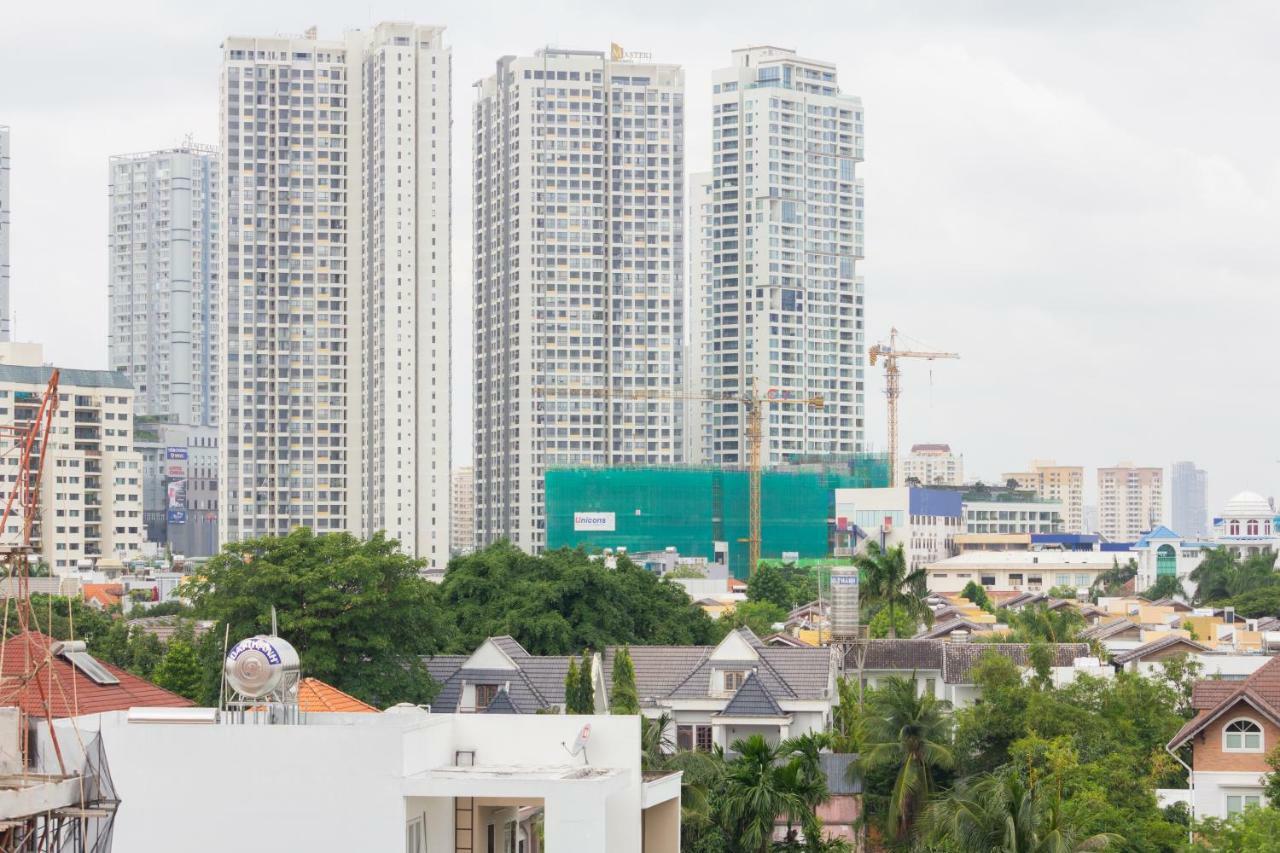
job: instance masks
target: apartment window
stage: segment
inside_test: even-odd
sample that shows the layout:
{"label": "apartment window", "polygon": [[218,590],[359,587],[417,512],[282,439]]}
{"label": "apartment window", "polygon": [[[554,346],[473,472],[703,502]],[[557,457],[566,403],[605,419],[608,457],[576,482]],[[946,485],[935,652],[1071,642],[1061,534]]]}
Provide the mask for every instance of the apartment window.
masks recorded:
{"label": "apartment window", "polygon": [[984,587],[994,587],[996,582],[995,575],[980,575],[980,585]]}
{"label": "apartment window", "polygon": [[1261,807],[1261,793],[1248,793],[1240,792],[1238,793],[1227,793],[1225,798],[1226,802],[1226,813],[1228,818],[1240,813],[1250,807]]}
{"label": "apartment window", "polygon": [[678,749],[710,752],[712,747],[712,727],[708,725],[678,725],[677,730],[677,737],[676,741]]}
{"label": "apartment window", "polygon": [[477,684],[475,687],[475,711],[485,710],[495,697],[498,691],[498,685],[494,684]]}
{"label": "apartment window", "polygon": [[1229,752],[1263,752],[1263,738],[1261,726],[1251,719],[1238,719],[1232,721],[1224,728],[1223,741],[1223,750]]}

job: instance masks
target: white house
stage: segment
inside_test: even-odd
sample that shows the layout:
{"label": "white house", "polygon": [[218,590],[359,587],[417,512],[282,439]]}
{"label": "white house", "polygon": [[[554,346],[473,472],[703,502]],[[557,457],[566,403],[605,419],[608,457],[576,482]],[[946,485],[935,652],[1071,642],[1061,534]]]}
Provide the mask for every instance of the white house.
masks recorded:
{"label": "white house", "polygon": [[[347,853],[358,850],[446,853],[492,850],[591,853],[606,851],[676,853],[679,848],[680,774],[642,778],[638,716],[437,714],[400,705],[384,713],[306,715],[302,725],[216,723],[213,709],[150,709],[80,717],[56,724],[66,766],[81,767],[81,747],[98,731],[120,805],[113,824],[116,849],[138,852],[264,850]],[[540,842],[525,819],[532,809],[542,809]],[[40,754],[53,764],[46,737]]]}
{"label": "white house", "polygon": [[[717,646],[631,646],[628,650],[634,664],[637,690],[643,714],[654,719],[666,712],[672,719],[674,743],[680,747],[709,750],[714,744],[728,750],[736,740],[760,733],[769,743],[828,728],[836,698],[837,659],[831,648],[769,646],[746,627],[730,632]],[[608,681],[618,649],[611,646],[603,656],[601,668]]]}

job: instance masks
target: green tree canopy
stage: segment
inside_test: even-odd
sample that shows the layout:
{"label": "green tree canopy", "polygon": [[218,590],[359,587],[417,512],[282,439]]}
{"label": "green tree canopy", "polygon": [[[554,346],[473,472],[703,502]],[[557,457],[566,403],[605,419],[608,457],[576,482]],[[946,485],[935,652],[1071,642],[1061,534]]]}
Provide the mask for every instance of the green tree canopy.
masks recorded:
{"label": "green tree canopy", "polygon": [[971,580],[966,583],[960,595],[985,610],[989,610],[993,607],[985,588],[975,582],[975,581]]}
{"label": "green tree canopy", "polygon": [[379,534],[365,542],[343,533],[318,535],[303,527],[283,537],[263,537],[228,546],[208,562],[191,585],[194,606],[203,617],[216,620],[218,639],[229,625],[231,642],[271,630],[271,606],[277,609],[280,635],[298,650],[303,671],[367,702],[383,707],[399,702],[428,702],[435,688],[419,656],[443,651],[449,636],[448,621],[441,615],[433,585],[419,576],[422,563],[403,554],[395,542]]}
{"label": "green tree canopy", "polygon": [[748,581],[747,596],[749,601],[756,602],[764,601],[772,603],[787,612],[798,603],[792,599],[792,591],[787,583],[779,566],[768,563],[760,563]]}
{"label": "green tree canopy", "polygon": [[157,685],[194,701],[198,701],[202,692],[203,678],[201,665],[194,648],[185,638],[176,637],[170,640],[163,656],[153,672],[153,680]]}
{"label": "green tree canopy", "polygon": [[561,549],[537,556],[527,555],[506,541],[453,560],[439,589],[440,602],[455,628],[449,650],[462,653],[475,649],[486,637],[509,634],[534,655],[565,655],[584,648],[601,649],[611,645],[671,644],[711,644],[718,635],[714,622],[690,600],[682,586],[657,576],[621,556],[613,570],[579,550]]}
{"label": "green tree canopy", "polygon": [[[882,639],[890,637],[899,637],[910,638],[917,632],[918,624],[908,613],[902,610],[893,611],[888,607],[881,607],[870,620],[868,630],[871,637],[875,639]],[[891,617],[894,621],[890,622]]]}
{"label": "green tree canopy", "polygon": [[775,624],[785,622],[788,612],[770,601],[746,601],[737,603],[733,610],[722,615],[717,623],[722,635],[740,627],[747,627],[760,637],[773,633]]}

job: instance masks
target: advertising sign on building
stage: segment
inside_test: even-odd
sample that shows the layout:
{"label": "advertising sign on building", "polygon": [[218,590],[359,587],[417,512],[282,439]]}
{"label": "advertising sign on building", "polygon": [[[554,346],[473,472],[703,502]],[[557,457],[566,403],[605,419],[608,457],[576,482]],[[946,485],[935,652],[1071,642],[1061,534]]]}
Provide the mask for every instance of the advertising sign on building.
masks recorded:
{"label": "advertising sign on building", "polygon": [[605,532],[616,531],[615,512],[574,512],[574,531],[579,532],[601,531]]}
{"label": "advertising sign on building", "polygon": [[186,522],[187,511],[186,494],[186,479],[176,479],[169,482],[167,486],[166,518],[169,523],[182,524]]}
{"label": "advertising sign on building", "polygon": [[184,478],[186,475],[186,469],[184,465],[178,464],[170,464],[166,466],[166,476],[172,478]]}
{"label": "advertising sign on building", "polygon": [[184,447],[166,447],[166,459],[175,460],[188,460],[188,450]]}

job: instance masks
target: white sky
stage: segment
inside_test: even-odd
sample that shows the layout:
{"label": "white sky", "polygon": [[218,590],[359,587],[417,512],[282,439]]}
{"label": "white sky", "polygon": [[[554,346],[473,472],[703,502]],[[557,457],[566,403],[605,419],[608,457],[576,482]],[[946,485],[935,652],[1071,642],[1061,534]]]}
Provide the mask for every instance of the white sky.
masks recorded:
{"label": "white sky", "polygon": [[[1280,5],[1262,2],[947,2],[692,3],[657,0],[616,6],[603,2],[246,2],[10,2],[0,27],[0,122],[13,128],[12,297],[18,338],[45,342],[49,359],[71,366],[106,366],[106,162],[109,155],[173,145],[189,132],[199,141],[216,142],[218,43],[227,34],[298,33],[314,23],[323,39],[389,19],[444,24],[454,52],[455,463],[470,459],[470,88],[503,54],[527,54],[542,45],[606,50],[610,40],[687,67],[687,170],[709,167],[709,76],[737,46],[770,42],[838,63],[843,90],[863,97],[866,115],[867,259],[859,269],[867,281],[868,335],[880,338],[893,324],[932,348],[959,350],[962,361],[905,365],[902,442],[945,441],[964,454],[968,473],[991,478],[1036,456],[1092,467],[1128,460],[1157,466],[1188,457],[1209,470],[1211,509],[1245,487],[1270,496],[1280,490],[1280,406],[1274,363],[1280,253],[1280,114],[1273,88],[1280,75]],[[877,447],[886,444],[880,375],[869,376],[868,436]]]}

